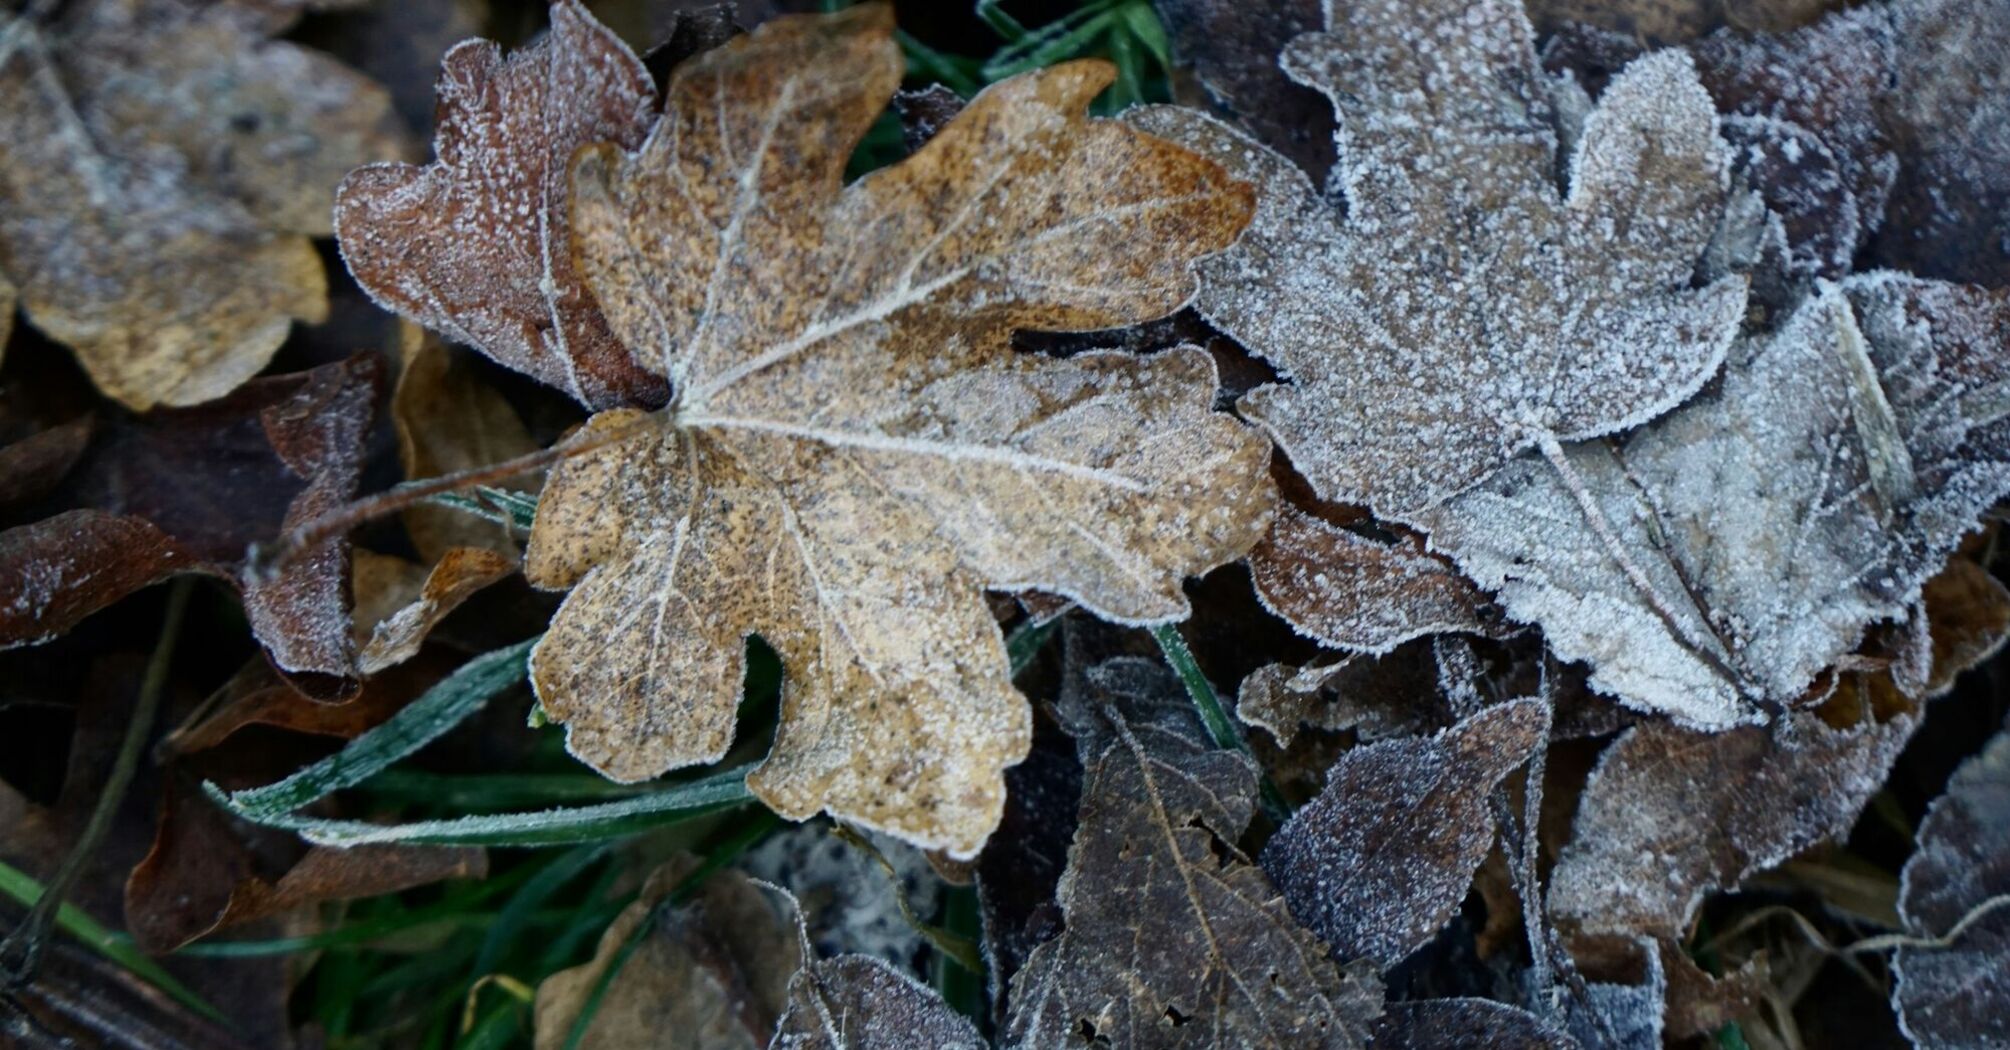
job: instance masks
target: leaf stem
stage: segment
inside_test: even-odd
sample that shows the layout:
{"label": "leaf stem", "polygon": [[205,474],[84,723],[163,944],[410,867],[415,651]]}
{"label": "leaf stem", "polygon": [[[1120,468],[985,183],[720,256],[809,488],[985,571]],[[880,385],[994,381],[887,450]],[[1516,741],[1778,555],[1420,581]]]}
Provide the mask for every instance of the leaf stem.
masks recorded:
{"label": "leaf stem", "polygon": [[108,832],[135,774],[156,717],[193,586],[192,578],[184,576],[170,584],[162,625],[142,679],[136,703],[112,767],[83,830],[20,924],[0,942],[0,970],[7,988],[17,988],[29,983],[38,967],[49,931],[59,916],[63,902]]}

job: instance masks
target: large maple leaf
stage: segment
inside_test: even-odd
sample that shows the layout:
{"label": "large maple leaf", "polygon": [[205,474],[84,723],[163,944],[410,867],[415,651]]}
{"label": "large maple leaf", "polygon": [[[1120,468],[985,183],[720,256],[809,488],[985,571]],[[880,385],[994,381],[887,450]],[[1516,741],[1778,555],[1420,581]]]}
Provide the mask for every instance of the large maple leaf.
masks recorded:
{"label": "large maple leaf", "polygon": [[1012,330],[1106,328],[1162,315],[1190,297],[1192,259],[1227,245],[1250,213],[1250,193],[1205,160],[1119,123],[1089,120],[1085,107],[1113,75],[1103,63],[1070,63],[996,85],[908,160],[844,187],[846,158],[896,88],[902,68],[888,9],[874,5],[830,16],[781,19],[677,68],[661,121],[633,153],[605,143],[572,161],[572,234],[580,266],[614,333],[676,392],[664,410],[618,409],[593,418],[580,453],[550,474],[525,566],[533,583],[573,590],[532,658],[533,681],[547,712],[568,724],[571,750],[608,775],[627,781],[722,757],[731,742],[746,636],[759,633],[782,655],[788,676],[778,739],[749,783],[774,809],[797,818],[821,809],[964,855],[976,850],[1001,815],[1003,769],[1025,755],[1030,723],[981,590],[1043,588],[1125,622],[1165,622],[1187,614],[1180,579],[1240,556],[1260,535],[1273,503],[1261,437],[1210,408],[1217,378],[1207,355],[1187,348],[1147,358],[1093,352],[1062,361],[1013,351]]}

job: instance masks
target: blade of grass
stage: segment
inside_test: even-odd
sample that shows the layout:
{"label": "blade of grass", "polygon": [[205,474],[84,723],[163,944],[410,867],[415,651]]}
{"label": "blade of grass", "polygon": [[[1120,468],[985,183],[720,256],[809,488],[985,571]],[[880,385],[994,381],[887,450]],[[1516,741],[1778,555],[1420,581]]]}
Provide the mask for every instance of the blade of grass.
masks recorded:
{"label": "blade of grass", "polygon": [[[178,981],[155,961],[138,951],[131,942],[103,925],[74,905],[63,903],[56,911],[55,926],[112,961],[159,988],[179,1003],[212,1020],[229,1023],[224,1014]],[[44,896],[44,887],[37,879],[0,861],[0,891],[29,907]]]}
{"label": "blade of grass", "polygon": [[[1218,748],[1237,750],[1250,755],[1250,749],[1220,702],[1211,684],[1202,672],[1176,627],[1170,624],[1152,626],[1151,631],[1170,665],[1179,675],[1207,732]],[[1259,787],[1263,807],[1272,820],[1281,825],[1290,815],[1290,807],[1259,764]]]}
{"label": "blade of grass", "polygon": [[491,810],[539,804],[610,801],[650,793],[650,785],[614,782],[590,773],[563,773],[443,774],[394,768],[385,770],[358,786],[358,790],[383,800],[461,812]]}
{"label": "blade of grass", "polygon": [[426,745],[483,708],[492,698],[526,678],[526,659],[537,638],[475,657],[388,720],[352,740],[342,750],[273,784],[226,793],[209,782],[203,787],[235,814],[260,823],[283,816],[335,791],[358,784]]}
{"label": "blade of grass", "polygon": [[690,873],[677,883],[624,940],[597,979],[572,1026],[563,1045],[563,1050],[578,1050],[609,989],[621,970],[653,930],[662,911],[684,900],[712,875],[726,866],[780,824],[780,819],[764,808],[747,826],[712,852]]}
{"label": "blade of grass", "polygon": [[445,492],[428,497],[427,501],[452,508],[518,531],[529,532],[534,522],[538,501],[536,495],[488,486],[476,486],[465,492]]}
{"label": "blade of grass", "polygon": [[289,815],[245,812],[212,785],[205,785],[213,797],[245,818],[267,826],[294,831],[313,844],[346,847],[377,843],[513,847],[532,847],[564,845],[623,837],[753,802],[753,797],[745,784],[745,769],[737,769],[634,797],[596,805],[525,812],[490,814],[389,825]]}
{"label": "blade of grass", "polygon": [[1057,618],[1040,624],[1029,620],[1016,627],[1006,639],[1005,643],[1012,677],[1016,678],[1030,663],[1056,631],[1059,622]]}
{"label": "blade of grass", "polygon": [[473,964],[473,977],[479,978],[496,970],[509,947],[538,909],[567,884],[607,856],[609,848],[605,842],[578,847],[560,855],[542,867],[505,905],[490,928]]}

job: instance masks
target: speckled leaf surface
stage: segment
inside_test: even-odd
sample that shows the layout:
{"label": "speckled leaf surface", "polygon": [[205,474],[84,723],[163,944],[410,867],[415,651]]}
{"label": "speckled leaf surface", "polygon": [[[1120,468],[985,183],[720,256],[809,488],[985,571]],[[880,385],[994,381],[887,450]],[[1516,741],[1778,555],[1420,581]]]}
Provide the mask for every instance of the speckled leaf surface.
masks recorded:
{"label": "speckled leaf surface", "polygon": [[1011,351],[1013,328],[1102,328],[1161,315],[1190,297],[1192,259],[1227,245],[1248,215],[1249,193],[1203,159],[1117,123],[1088,119],[1084,108],[1111,76],[1100,63],[1070,63],[994,85],[909,159],[843,187],[839,178],[853,145],[893,93],[901,68],[887,9],[869,6],[830,16],[780,19],[677,68],[662,121],[634,153],[603,144],[575,157],[573,229],[583,269],[616,334],[677,391],[665,410],[603,412],[583,440],[608,442],[551,472],[527,555],[531,582],[572,591],[533,657],[533,680],[547,712],[568,724],[570,748],[604,773],[627,781],[720,757],[731,741],[745,635],[758,632],[783,658],[788,682],[775,747],[748,782],[774,810],[797,819],[822,809],[929,847],[969,856],[1000,819],[1003,768],[1025,755],[1030,724],[981,589],[1048,589],[1125,622],[1166,622],[1186,615],[1180,579],[1240,556],[1261,535],[1274,501],[1261,436],[1210,409],[1217,377],[1206,353],[1180,348],[1146,358],[1091,352],[1060,361]]}
{"label": "speckled leaf surface", "polygon": [[[2010,483],[2010,428],[2003,419],[2005,367],[1998,348],[2010,328],[2010,306],[2000,294],[1880,272],[1823,288],[1776,331],[1744,340],[1734,351],[1720,390],[1620,441],[1572,446],[1563,458],[1584,489],[1575,494],[1552,463],[1532,455],[1429,516],[1432,543],[1498,596],[1510,617],[1540,624],[1556,653],[1591,665],[1593,687],[1643,709],[1665,712],[1691,725],[1720,727],[1759,718],[1757,702],[1790,702],[1824,669],[1856,645],[1871,622],[1903,618],[1953,547]],[[1636,582],[1622,568],[1600,531],[1605,528],[1642,575]]]}
{"label": "speckled leaf surface", "polygon": [[432,165],[378,164],[352,172],[339,188],[334,221],[345,261],[356,279],[377,302],[563,391],[594,409],[662,400],[663,378],[640,367],[612,333],[574,263],[568,161],[581,146],[606,142],[630,149],[642,140],[652,123],[655,87],[640,59],[575,0],[564,0],[552,6],[550,33],[506,58],[491,41],[467,40],[445,55],[439,87],[438,158]]}
{"label": "speckled leaf surface", "polygon": [[1712,105],[1686,56],[1671,52],[1641,59],[1613,81],[1571,150],[1560,151],[1549,82],[1537,64],[1526,18],[1516,2],[1329,3],[1327,32],[1299,36],[1279,58],[1292,77],[1331,96],[1339,116],[1341,161],[1334,182],[1345,198],[1345,217],[1288,161],[1225,125],[1188,110],[1154,107],[1130,118],[1140,126],[1199,149],[1260,188],[1257,217],[1236,248],[1204,264],[1200,309],[1212,322],[1273,363],[1289,381],[1246,394],[1240,408],[1270,433],[1324,499],[1368,505],[1380,516],[1404,521],[1485,479],[1542,439],[1585,439],[1637,425],[1687,399],[1715,371],[1743,316],[1743,279],[1688,286],[1725,196],[1727,157]]}

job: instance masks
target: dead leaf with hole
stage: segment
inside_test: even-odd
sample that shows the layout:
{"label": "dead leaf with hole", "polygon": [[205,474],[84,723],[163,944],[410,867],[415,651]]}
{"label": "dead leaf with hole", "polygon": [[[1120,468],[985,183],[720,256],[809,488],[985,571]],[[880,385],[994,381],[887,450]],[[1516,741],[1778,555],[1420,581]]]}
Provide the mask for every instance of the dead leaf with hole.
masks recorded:
{"label": "dead leaf with hole", "polygon": [[659,414],[626,409],[596,415],[579,440],[607,443],[562,462],[548,478],[526,561],[534,585],[573,589],[530,661],[544,709],[567,726],[570,749],[608,776],[630,781],[722,757],[732,739],[746,635],[758,633],[782,656],[789,682],[775,746],[748,783],[777,812],[798,820],[820,810],[966,857],[999,821],[1003,769],[1026,754],[1029,721],[982,590],[1048,589],[1123,622],[1167,622],[1188,614],[1180,580],[1241,556],[1261,534],[1274,501],[1261,436],[1211,408],[1216,373],[1208,355],[1189,347],[1144,358],[1095,352],[1058,360],[1011,350],[1013,329],[1101,328],[1163,315],[1191,294],[1191,260],[1226,245],[1247,216],[1248,194],[1208,162],[1121,124],[1087,118],[1085,106],[1112,76],[1100,62],[1068,63],[992,86],[914,156],[843,187],[845,159],[898,84],[901,66],[888,8],[870,5],[833,15],[779,19],[676,68],[663,121],[633,154],[609,145],[583,151],[574,162],[574,235],[584,270],[616,333],[678,392]]}
{"label": "dead leaf with hole", "polygon": [[1720,733],[1699,733],[1658,721],[1630,728],[1606,750],[1581,796],[1570,842],[1561,853],[1551,879],[1547,902],[1558,925],[1570,931],[1683,938],[1689,919],[1707,892],[1735,887],[1746,877],[1850,828],[1919,722],[1915,714],[1900,714],[1889,721],[1835,729],[1811,713],[1797,713],[1772,727],[1743,727]]}
{"label": "dead leaf with hole", "polygon": [[596,985],[631,938],[639,936],[639,943],[611,980],[576,1050],[619,1050],[662,1045],[668,1037],[685,1050],[761,1050],[769,1046],[779,1018],[788,1007],[790,979],[802,962],[797,934],[770,894],[732,870],[711,875],[681,904],[666,899],[697,862],[687,858],[669,862],[650,876],[637,901],[625,908],[604,933],[590,962],[552,974],[539,985],[536,997],[534,1045],[539,1050],[568,1047],[568,1038]]}
{"label": "dead leaf with hole", "polygon": [[1662,712],[1702,728],[1758,719],[1762,707],[1793,702],[1819,673],[1856,647],[1871,623],[1904,618],[1960,538],[2010,485],[2010,421],[2005,418],[2010,371],[1999,349],[2010,336],[2010,297],[1883,272],[1825,286],[1776,330],[1739,342],[1719,390],[1620,440],[1574,446],[1562,454],[1574,483],[1534,454],[1428,516],[1432,542],[1492,590],[1513,619],[1539,624],[1556,654],[1591,666],[1591,686],[1639,709]]}
{"label": "dead leaf with hole", "polygon": [[359,284],[380,304],[573,396],[592,409],[662,401],[664,377],[641,366],[610,328],[577,265],[568,164],[576,150],[593,143],[637,147],[651,126],[656,90],[640,59],[576,0],[562,0],[551,7],[551,32],[532,45],[505,58],[497,44],[477,39],[458,45],[443,58],[435,161],[432,165],[378,164],[355,171],[344,180],[337,195],[334,223],[344,259]]}
{"label": "dead leaf with hole", "polygon": [[1132,1047],[1229,1047],[1262,1043],[1298,1047],[1359,1047],[1381,1007],[1381,989],[1371,970],[1336,965],[1319,939],[1296,922],[1268,878],[1233,845],[1254,815],[1258,773],[1247,755],[1210,746],[1176,677],[1160,663],[1120,657],[1086,671],[1075,687],[1072,715],[1086,767],[1078,826],[1058,895],[1066,928],[1034,950],[1012,982],[1007,1041],[1022,1050],[1100,1045]]}
{"label": "dead leaf with hole", "polygon": [[[1687,399],[1714,373],[1744,314],[1744,279],[1726,278],[1696,290],[1689,281],[1725,202],[1728,150],[1716,133],[1716,113],[1686,56],[1665,52],[1636,61],[1610,85],[1570,151],[1560,151],[1549,81],[1536,60],[1523,8],[1510,0],[1375,1],[1330,6],[1327,32],[1299,36],[1279,58],[1291,76],[1328,94],[1339,114],[1345,217],[1288,160],[1193,110],[1158,107],[1136,113],[1132,122],[1199,150],[1259,187],[1258,215],[1235,248],[1202,264],[1201,310],[1214,324],[1275,365],[1289,380],[1244,395],[1240,409],[1270,433],[1323,500],[1366,505],[1381,517],[1405,522],[1491,476],[1528,448],[1609,434],[1643,423]],[[1557,191],[1559,168],[1570,176],[1568,194]]]}
{"label": "dead leaf with hole", "polygon": [[[1897,979],[1891,998],[1902,1027],[1915,1046],[1933,1050],[2010,1045],[2010,909],[2003,896],[2010,893],[2010,730],[2005,730],[1957,769],[1919,827],[1916,850],[1903,869],[1899,907],[1906,934],[1919,938],[1951,940],[1945,947],[1911,946],[1898,948],[1892,966]],[[1994,910],[1975,915],[1988,902]]]}
{"label": "dead leaf with hole", "polygon": [[1520,700],[1486,708],[1431,737],[1381,741],[1344,752],[1328,774],[1323,793],[1291,816],[1264,849],[1260,861],[1289,903],[1293,916],[1345,959],[1369,959],[1385,969],[1398,963],[1436,934],[1454,915],[1494,840],[1495,822],[1490,800],[1495,787],[1546,743],[1550,716],[1544,701]]}
{"label": "dead leaf with hole", "polygon": [[0,268],[18,285],[22,309],[32,325],[71,348],[100,390],[134,410],[201,403],[231,391],[265,366],[295,320],[319,322],[327,313],[325,276],[309,238],[329,232],[328,196],[341,174],[360,163],[400,155],[403,143],[382,88],[327,57],[270,37],[291,25],[299,10],[288,5],[96,0],[66,7],[47,21],[0,16],[0,140],[10,145],[0,164]]}

